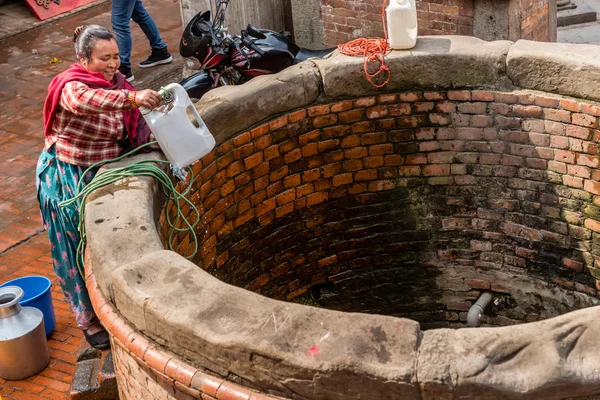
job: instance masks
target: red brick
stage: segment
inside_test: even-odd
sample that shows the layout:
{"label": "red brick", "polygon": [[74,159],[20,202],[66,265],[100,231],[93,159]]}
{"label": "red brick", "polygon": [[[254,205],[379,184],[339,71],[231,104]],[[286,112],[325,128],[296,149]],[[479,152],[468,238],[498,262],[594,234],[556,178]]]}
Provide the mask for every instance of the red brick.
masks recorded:
{"label": "red brick", "polygon": [[451,124],[452,123],[452,119],[450,115],[432,113],[428,115],[431,124],[435,125],[446,126]]}
{"label": "red brick", "polygon": [[[345,158],[350,159],[363,158],[368,156],[369,154],[367,147],[354,147],[344,151],[344,154]],[[368,149],[371,149],[377,146],[372,146]],[[381,155],[379,154],[370,154],[373,155]]]}
{"label": "red brick", "polygon": [[444,100],[448,97],[446,93],[442,91],[443,92],[424,92],[423,94],[423,98],[427,100],[434,101],[439,101]]}
{"label": "red brick", "polygon": [[597,117],[591,116],[590,115],[577,113],[573,113],[572,116],[572,122],[573,124],[589,128],[598,128],[598,121]]}
{"label": "red brick", "polygon": [[560,101],[559,99],[559,104],[560,108],[573,112],[579,112],[580,108],[579,103],[573,100],[561,99]]}
{"label": "red brick", "polygon": [[235,147],[239,147],[250,142],[252,139],[251,133],[249,132],[245,132],[241,134],[232,139]]}
{"label": "red brick", "polygon": [[516,116],[530,118],[542,118],[543,115],[542,108],[538,106],[513,105],[513,111]]}
{"label": "red brick", "polygon": [[535,97],[535,104],[542,107],[552,108],[556,108],[559,107],[560,101],[560,99],[552,97],[540,96],[539,95]]}
{"label": "red brick", "polygon": [[318,105],[320,106],[316,106],[308,108],[307,112],[309,117],[313,117],[318,116],[325,115],[330,113],[330,106],[328,105]]}
{"label": "red brick", "polygon": [[[395,151],[394,150],[393,144],[381,144],[377,145],[373,145],[368,147],[368,152],[369,156],[379,156],[387,154],[391,154]],[[354,155],[350,156],[347,152],[346,157],[350,158],[354,158],[355,156]],[[361,151],[360,153],[362,158],[362,156],[363,152]],[[356,148],[354,149],[358,149],[360,148]]]}
{"label": "red brick", "polygon": [[363,169],[363,164],[362,160],[358,159],[354,159],[356,160],[349,160],[345,161],[342,165],[344,171],[350,171],[348,172],[358,171],[362,169]]}
{"label": "red brick", "polygon": [[380,180],[375,182],[371,182],[368,184],[368,188],[369,192],[374,192],[392,190],[396,188],[396,185],[394,181],[390,180]]}
{"label": "red brick", "polygon": [[375,119],[382,118],[386,117],[388,113],[387,108],[387,107],[381,105],[379,106],[369,108],[366,110],[366,114],[367,118],[371,119]]}
{"label": "red brick", "polygon": [[568,123],[572,122],[571,121],[571,112],[565,110],[549,109],[544,109],[543,111],[544,115],[544,119],[554,121]]}
{"label": "red brick", "polygon": [[362,121],[364,122],[359,122],[352,125],[351,127],[351,131],[353,134],[360,133],[368,132],[372,132],[374,129],[373,123],[370,121]]}
{"label": "red brick", "polygon": [[333,181],[332,182],[334,187],[340,186],[352,183],[353,181],[353,174],[351,173],[342,173],[344,174],[340,174],[333,177]]}
{"label": "red brick", "polygon": [[288,121],[288,116],[283,116],[269,122],[269,127],[271,131],[281,128],[287,125]]}
{"label": "red brick", "polygon": [[364,181],[373,180],[377,179],[378,173],[377,175],[377,170],[373,169],[367,169],[369,170],[365,170],[357,171],[355,174],[354,180],[358,182],[359,181]]}
{"label": "red brick", "polygon": [[485,101],[490,102],[494,101],[494,93],[489,91],[475,90],[476,91],[472,91],[471,96],[472,100],[475,101]]}
{"label": "red brick", "polygon": [[406,103],[398,103],[400,104],[389,105],[387,108],[388,113],[390,116],[397,117],[402,116],[411,115],[412,113],[411,105]]}
{"label": "red brick", "polygon": [[580,272],[582,272],[584,266],[582,262],[579,262],[575,260],[564,257],[563,258],[563,265],[573,270]]}
{"label": "red brick", "polygon": [[591,129],[579,126],[570,125],[566,125],[566,135],[572,137],[574,137],[585,140],[589,140],[591,137],[592,133]]}
{"label": "red brick", "polygon": [[495,95],[495,100],[497,103],[514,104],[518,103],[519,97],[518,99],[518,95],[512,93],[508,93],[496,92]]}
{"label": "red brick", "polygon": [[489,281],[478,279],[467,279],[465,283],[473,289],[486,290],[490,290],[491,288],[491,284]]}
{"label": "red brick", "polygon": [[583,113],[595,116],[600,116],[600,106],[586,103],[581,103],[580,106]]}
{"label": "red brick", "polygon": [[462,103],[458,103],[457,109],[459,113],[472,114],[485,114],[487,109],[487,103],[479,102],[466,102]]}
{"label": "red brick", "polygon": [[[306,119],[306,110],[298,110],[288,115],[288,123],[292,124],[299,121]],[[252,134],[252,137],[254,137],[254,134]]]}
{"label": "red brick", "polygon": [[339,113],[339,122],[342,124],[347,124],[359,121],[363,118],[364,113],[364,109],[355,109],[357,110],[352,110],[344,112]]}
{"label": "red brick", "polygon": [[246,170],[249,170],[257,166],[263,162],[263,154],[264,153],[260,152],[250,156],[245,159],[244,160],[244,165]]}
{"label": "red brick", "polygon": [[314,130],[298,136],[298,143],[303,146],[309,143],[318,141],[320,137],[321,132],[318,130]]}
{"label": "red brick", "polygon": [[304,183],[308,182],[312,182],[318,179],[321,175],[321,173],[320,169],[316,168],[314,169],[308,170],[302,173],[302,182]]}
{"label": "red brick", "polygon": [[593,194],[600,195],[600,182],[591,180],[586,180],[583,187],[586,191]]}
{"label": "red brick", "polygon": [[314,188],[313,183],[309,183],[297,187],[296,190],[296,198],[299,198],[305,196],[314,192]]}
{"label": "red brick", "polygon": [[276,206],[276,202],[275,198],[269,198],[261,203],[256,205],[256,216],[258,217],[263,215],[271,211],[275,210]]}
{"label": "red brick", "polygon": [[307,205],[308,207],[316,205],[324,202],[328,200],[328,193],[324,192],[316,192],[318,193],[313,193],[307,196]]}
{"label": "red brick", "polygon": [[345,100],[331,105],[331,112],[341,112],[351,110],[353,106],[353,101],[351,100]]}
{"label": "red brick", "polygon": [[568,165],[567,168],[567,173],[571,175],[577,176],[577,177],[589,179],[591,176],[591,172],[589,168],[587,167],[575,165]]}
{"label": "red brick", "polygon": [[316,128],[320,128],[333,125],[337,122],[337,114],[329,114],[323,116],[315,117],[313,121],[313,126]]}
{"label": "red brick", "polygon": [[575,163],[575,158],[576,156],[574,152],[561,150],[555,150],[555,154],[554,159],[558,161],[572,164]]}
{"label": "red brick", "polygon": [[600,165],[600,159],[596,156],[592,156],[584,154],[579,154],[577,160],[577,164],[587,166],[593,168],[598,168]]}
{"label": "red brick", "polygon": [[383,94],[378,96],[377,97],[377,101],[380,105],[381,104],[393,103],[397,101],[397,96],[394,94]]}
{"label": "red brick", "polygon": [[422,97],[421,93],[413,92],[408,92],[406,93],[401,93],[398,95],[399,101],[406,102],[413,102],[418,101],[422,99]]}
{"label": "red brick", "polygon": [[354,105],[356,108],[361,107],[368,107],[372,106],[376,104],[376,97],[364,97],[366,98],[361,98],[357,99],[354,101]]}
{"label": "red brick", "polygon": [[437,103],[435,107],[435,111],[439,113],[455,113],[456,111],[457,106],[456,102],[448,101],[442,101],[438,103]]}
{"label": "red brick", "polygon": [[423,175],[426,176],[445,176],[450,175],[450,166],[448,165],[438,164],[440,165],[427,165],[423,167]]}
{"label": "red brick", "polygon": [[302,153],[301,149],[297,148],[284,155],[284,162],[287,164],[293,163],[293,162],[297,161],[302,158]]}
{"label": "red brick", "polygon": [[468,91],[456,91],[450,90],[452,91],[448,91],[447,95],[449,100],[466,101],[470,101],[471,99],[471,93]]}
{"label": "red brick", "polygon": [[563,175],[563,184],[571,187],[580,188],[584,188],[584,180],[581,178],[574,177],[569,175]]}

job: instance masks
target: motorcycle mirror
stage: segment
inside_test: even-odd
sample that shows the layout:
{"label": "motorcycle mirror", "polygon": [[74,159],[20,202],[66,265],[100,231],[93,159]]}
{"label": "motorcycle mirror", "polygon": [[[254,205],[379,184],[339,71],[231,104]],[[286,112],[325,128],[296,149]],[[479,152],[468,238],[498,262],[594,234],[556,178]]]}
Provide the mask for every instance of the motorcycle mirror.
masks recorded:
{"label": "motorcycle mirror", "polygon": [[247,29],[247,33],[251,36],[258,39],[265,39],[266,37],[259,29],[250,24],[248,24]]}

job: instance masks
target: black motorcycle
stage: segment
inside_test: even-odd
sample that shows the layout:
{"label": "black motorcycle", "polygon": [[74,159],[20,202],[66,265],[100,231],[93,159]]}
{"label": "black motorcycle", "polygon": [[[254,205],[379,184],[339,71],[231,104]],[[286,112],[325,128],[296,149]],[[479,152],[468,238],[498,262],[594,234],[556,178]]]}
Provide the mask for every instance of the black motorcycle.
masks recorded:
{"label": "black motorcycle", "polygon": [[276,73],[290,66],[314,57],[321,58],[335,50],[334,48],[314,51],[297,47],[285,34],[263,29],[259,29],[250,24],[241,32],[241,36],[229,34],[224,26],[225,14],[229,0],[222,0],[218,3],[214,22],[210,20],[211,11],[199,12],[187,25],[182,35],[179,48],[180,54],[193,64],[195,68],[202,70],[180,82],[190,97],[200,98],[208,91],[216,87],[224,85],[239,85],[257,76]]}

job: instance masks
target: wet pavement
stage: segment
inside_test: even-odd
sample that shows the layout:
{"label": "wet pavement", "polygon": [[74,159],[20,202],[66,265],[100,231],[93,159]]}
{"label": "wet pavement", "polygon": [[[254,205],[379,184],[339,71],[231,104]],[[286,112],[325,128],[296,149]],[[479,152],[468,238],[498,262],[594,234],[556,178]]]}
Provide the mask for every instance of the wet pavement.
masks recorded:
{"label": "wet pavement", "polygon": [[[53,77],[67,68],[74,61],[72,33],[78,25],[94,23],[110,27],[110,3],[106,2],[70,16],[32,28],[24,20],[23,32],[0,41],[0,280],[0,284],[17,277],[31,275],[45,275],[53,281],[53,296],[57,325],[48,342],[51,355],[50,366],[36,376],[23,381],[7,382],[0,378],[0,396],[4,399],[67,399],[74,370],[77,350],[82,337],[53,273],[47,237],[43,230],[35,192],[35,164],[43,146],[43,132],[42,109],[48,85]],[[176,50],[181,32],[181,20],[178,0],[145,0],[144,4],[155,19],[163,37],[170,50]],[[146,58],[150,51],[147,40],[137,25],[132,24],[133,46],[132,61],[136,63]],[[159,66],[142,71],[134,67],[138,88],[144,88],[144,76],[168,70],[168,66]]]}

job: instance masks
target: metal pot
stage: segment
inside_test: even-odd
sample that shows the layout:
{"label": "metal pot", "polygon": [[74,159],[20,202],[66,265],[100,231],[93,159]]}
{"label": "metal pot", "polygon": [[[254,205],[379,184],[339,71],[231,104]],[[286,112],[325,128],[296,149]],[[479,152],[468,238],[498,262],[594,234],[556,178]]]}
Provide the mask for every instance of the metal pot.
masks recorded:
{"label": "metal pot", "polygon": [[34,375],[43,370],[48,365],[50,358],[46,338],[42,312],[36,308],[30,307],[20,307],[19,302],[24,296],[23,290],[15,286],[0,288],[0,377],[7,380],[21,380]]}

